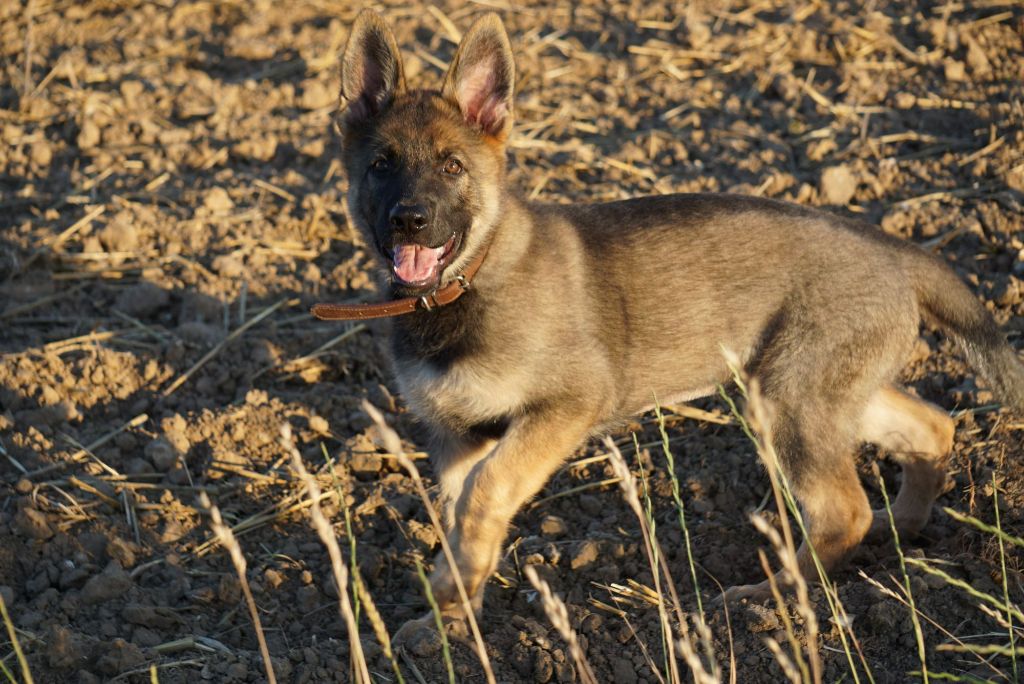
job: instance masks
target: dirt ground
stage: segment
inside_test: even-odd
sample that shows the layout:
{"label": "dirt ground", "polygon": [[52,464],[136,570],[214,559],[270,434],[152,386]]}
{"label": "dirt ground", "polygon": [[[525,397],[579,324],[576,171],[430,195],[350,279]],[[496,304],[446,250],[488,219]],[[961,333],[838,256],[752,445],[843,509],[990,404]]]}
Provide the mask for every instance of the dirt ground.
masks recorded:
{"label": "dirt ground", "polygon": [[[305,313],[315,301],[369,300],[377,295],[370,254],[348,225],[331,118],[338,90],[337,55],[358,5],[341,1],[19,0],[0,4],[0,587],[37,682],[147,681],[154,662],[161,682],[266,680],[238,580],[198,509],[197,492],[205,489],[236,526],[279,682],[348,681],[348,647],[326,554],[313,532],[277,435],[290,422],[307,463],[336,492],[326,506],[391,631],[425,609],[413,560],[432,558],[437,541],[408,477],[381,449],[360,401],[375,403],[420,457],[421,430],[393,386],[381,348],[387,325],[321,324]],[[393,23],[413,83],[436,86],[458,36],[479,13],[496,9],[508,26],[518,59],[517,126],[508,160],[512,183],[538,202],[570,202],[702,189],[759,194],[855,214],[947,258],[998,319],[1018,350],[1024,346],[1024,6],[1013,2],[673,2],[452,0],[434,5],[406,0],[380,5]],[[635,520],[621,498],[600,445],[591,443],[514,522],[507,556],[490,586],[481,624],[499,682],[574,682],[578,677],[521,569],[532,563],[564,599],[600,682],[657,682],[646,655],[661,663],[657,610],[613,588],[631,581],[653,585]],[[705,600],[724,585],[758,581],[760,536],[747,520],[770,490],[753,448],[718,398],[695,403],[711,420],[673,416],[668,426]],[[995,407],[948,340],[926,329],[904,379],[914,392],[959,415],[951,487],[939,503],[994,524],[994,477],[1002,526],[1024,535],[1024,421]],[[893,588],[901,570],[892,545],[866,546],[834,579],[875,682],[911,682],[920,665],[908,611],[857,573]],[[1007,631],[961,590],[911,568],[931,670],[998,682],[1013,678],[1010,658],[944,650],[950,643],[1008,643]],[[719,664],[740,683],[785,680],[763,637],[782,638],[779,609],[770,604],[709,612]],[[997,542],[937,510],[908,555],[934,559],[952,577],[1001,597],[1004,575]],[[634,424],[662,541],[687,610],[696,608],[656,424],[646,415]],[[826,681],[855,681],[820,590],[816,590]],[[448,681],[439,643],[424,641],[403,662],[406,681]],[[1024,601],[1021,550],[1007,548],[1005,579],[1012,601]],[[456,641],[455,666],[459,681],[484,681],[475,656]],[[394,681],[364,619],[363,637],[377,681]],[[865,449],[863,474],[874,502],[881,500]],[[18,666],[4,634],[0,658],[13,671]],[[632,436],[614,435],[633,461]],[[899,473],[880,460],[891,491]],[[333,482],[324,455],[337,462]]]}

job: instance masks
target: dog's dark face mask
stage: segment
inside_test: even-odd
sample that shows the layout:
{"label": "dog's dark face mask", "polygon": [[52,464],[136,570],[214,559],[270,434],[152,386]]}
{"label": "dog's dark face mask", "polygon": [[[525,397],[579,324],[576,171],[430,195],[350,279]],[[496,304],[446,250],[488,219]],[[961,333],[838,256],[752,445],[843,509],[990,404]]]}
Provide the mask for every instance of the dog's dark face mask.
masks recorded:
{"label": "dog's dark face mask", "polygon": [[424,294],[455,277],[483,244],[498,215],[498,200],[504,176],[505,142],[512,124],[511,107],[513,71],[511,49],[500,23],[484,25],[468,33],[456,53],[441,91],[408,91],[405,87],[400,57],[391,32],[376,15],[361,15],[352,30],[343,61],[343,107],[339,121],[349,182],[348,200],[351,218],[377,250],[388,269],[394,292],[400,295]]}

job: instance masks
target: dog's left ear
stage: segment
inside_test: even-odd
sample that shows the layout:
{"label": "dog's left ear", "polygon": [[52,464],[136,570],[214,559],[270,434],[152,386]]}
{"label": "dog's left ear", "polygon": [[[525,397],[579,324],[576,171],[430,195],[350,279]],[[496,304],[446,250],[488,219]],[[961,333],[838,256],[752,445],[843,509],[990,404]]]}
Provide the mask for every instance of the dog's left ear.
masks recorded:
{"label": "dog's left ear", "polygon": [[502,140],[506,139],[511,129],[513,117],[514,61],[510,42],[500,18],[495,13],[488,13],[474,23],[461,41],[443,82],[442,95],[458,104],[466,122],[478,128],[485,134]]}

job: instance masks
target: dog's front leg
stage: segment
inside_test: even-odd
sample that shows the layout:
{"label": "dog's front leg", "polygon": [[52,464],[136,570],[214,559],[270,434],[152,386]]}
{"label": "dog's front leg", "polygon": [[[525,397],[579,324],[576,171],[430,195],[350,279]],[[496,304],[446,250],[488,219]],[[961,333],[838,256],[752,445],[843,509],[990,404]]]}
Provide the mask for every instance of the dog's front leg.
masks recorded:
{"label": "dog's front leg", "polygon": [[456,508],[465,484],[472,469],[493,450],[498,443],[498,439],[463,436],[438,428],[434,435],[431,459],[440,490],[439,501],[445,533],[450,536],[454,533],[456,522]]}
{"label": "dog's front leg", "polygon": [[[517,417],[493,450],[469,471],[455,507],[455,525],[449,540],[459,573],[475,610],[482,605],[484,586],[497,565],[501,546],[511,519],[522,505],[539,491],[551,475],[590,431],[594,412],[563,406]],[[464,611],[450,566],[441,553],[431,580],[432,590],[442,610],[450,616],[463,616]]]}

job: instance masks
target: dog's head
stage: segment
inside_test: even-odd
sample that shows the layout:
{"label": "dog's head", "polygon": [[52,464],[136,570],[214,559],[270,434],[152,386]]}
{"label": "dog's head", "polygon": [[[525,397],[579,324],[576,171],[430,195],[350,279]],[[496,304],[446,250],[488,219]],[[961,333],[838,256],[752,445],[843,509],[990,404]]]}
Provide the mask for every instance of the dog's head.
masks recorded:
{"label": "dog's head", "polygon": [[465,33],[439,91],[407,90],[401,58],[393,34],[380,15],[365,9],[355,22],[343,56],[341,106],[338,122],[349,184],[348,199],[350,217],[387,263],[394,291],[401,295],[421,295],[454,278],[487,242],[497,218],[505,165],[505,146],[512,124],[514,64],[510,44],[500,19],[492,13],[481,18]]}

